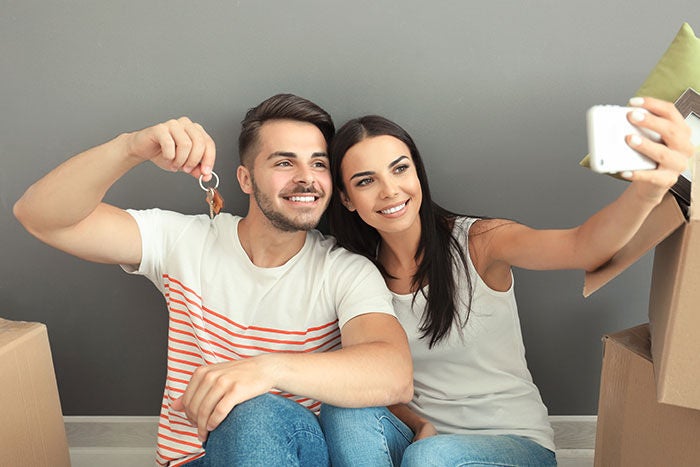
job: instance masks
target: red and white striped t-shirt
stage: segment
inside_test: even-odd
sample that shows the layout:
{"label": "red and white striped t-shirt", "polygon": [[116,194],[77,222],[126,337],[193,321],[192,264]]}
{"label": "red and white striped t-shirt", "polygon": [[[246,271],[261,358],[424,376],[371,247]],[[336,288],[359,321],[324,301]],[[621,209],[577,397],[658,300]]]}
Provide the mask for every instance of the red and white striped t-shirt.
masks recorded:
{"label": "red and white striped t-shirt", "polygon": [[[368,260],[336,246],[333,238],[326,238],[318,231],[310,231],[301,250],[283,266],[272,268],[260,268],[252,263],[240,244],[237,228],[240,217],[223,213],[210,220],[207,215],[189,216],[173,212],[152,209],[143,211],[128,211],[137,221],[142,239],[142,261],[138,267],[122,266],[126,271],[147,276],[165,296],[169,314],[167,374],[158,430],[157,462],[162,465],[177,466],[202,455],[203,451],[194,426],[185,418],[185,414],[169,408],[173,401],[182,395],[195,369],[199,366],[245,358],[271,352],[323,352],[341,347],[340,328],[353,317],[370,312],[393,314],[391,297],[380,274]],[[280,393],[317,412],[321,402],[302,396]]]}

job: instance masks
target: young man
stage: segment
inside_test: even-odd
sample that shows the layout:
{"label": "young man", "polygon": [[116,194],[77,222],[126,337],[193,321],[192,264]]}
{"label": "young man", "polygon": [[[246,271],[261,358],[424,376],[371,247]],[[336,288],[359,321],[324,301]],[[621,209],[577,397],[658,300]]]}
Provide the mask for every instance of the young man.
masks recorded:
{"label": "young man", "polygon": [[203,128],[185,117],[121,136],[73,157],[33,184],[16,204],[13,212],[29,232],[48,244],[89,261],[119,264],[127,271],[147,276],[165,295],[169,313],[168,371],[159,426],[157,461],[163,465],[212,465],[217,462],[229,465],[327,465],[327,447],[316,416],[322,402],[343,407],[383,406],[412,399],[411,360],[404,332],[393,314],[390,296],[379,273],[370,262],[335,246],[335,242],[314,230],[332,194],[327,145],[335,130],[330,116],[315,104],[294,95],[276,95],[250,110],[243,121],[239,144],[241,163],[236,172],[241,188],[250,197],[248,214],[244,218],[221,213],[212,220],[207,215],[189,216],[159,210],[127,211],[101,202],[108,188],[128,171],[148,159],[165,170],[182,171],[209,181],[215,161],[215,144]]}

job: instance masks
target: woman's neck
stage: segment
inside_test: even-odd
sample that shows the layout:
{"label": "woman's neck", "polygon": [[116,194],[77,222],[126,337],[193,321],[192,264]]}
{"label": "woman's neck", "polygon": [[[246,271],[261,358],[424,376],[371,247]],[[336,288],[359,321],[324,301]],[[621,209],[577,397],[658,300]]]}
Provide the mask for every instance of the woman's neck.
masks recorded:
{"label": "woman's neck", "polygon": [[405,232],[397,233],[380,233],[381,237],[377,259],[391,277],[386,278],[387,284],[392,292],[404,294],[412,292],[412,288],[413,278],[417,270],[420,263],[420,258],[416,258],[421,235],[420,228]]}

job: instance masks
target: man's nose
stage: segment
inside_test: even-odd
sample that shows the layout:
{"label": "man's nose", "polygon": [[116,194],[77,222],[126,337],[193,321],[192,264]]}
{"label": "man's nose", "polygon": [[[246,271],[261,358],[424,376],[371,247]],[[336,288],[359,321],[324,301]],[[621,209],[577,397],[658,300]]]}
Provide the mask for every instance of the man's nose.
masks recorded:
{"label": "man's nose", "polygon": [[314,177],[312,172],[310,168],[301,166],[298,169],[295,174],[294,180],[296,184],[297,183],[305,185],[311,185],[314,181]]}

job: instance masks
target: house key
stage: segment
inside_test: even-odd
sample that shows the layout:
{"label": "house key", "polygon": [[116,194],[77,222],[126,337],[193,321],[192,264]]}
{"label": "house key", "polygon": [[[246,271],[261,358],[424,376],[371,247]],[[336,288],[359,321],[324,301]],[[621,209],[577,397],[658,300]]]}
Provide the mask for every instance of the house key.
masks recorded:
{"label": "house key", "polygon": [[206,201],[209,206],[209,215],[211,220],[220,212],[224,205],[224,201],[217,189],[219,184],[219,179],[216,173],[212,172],[213,179],[215,180],[213,187],[205,187],[202,181],[203,175],[200,175],[199,180],[200,187],[207,192]]}

